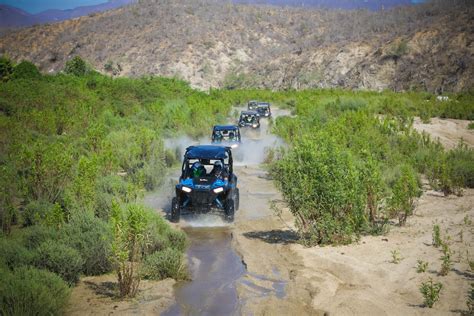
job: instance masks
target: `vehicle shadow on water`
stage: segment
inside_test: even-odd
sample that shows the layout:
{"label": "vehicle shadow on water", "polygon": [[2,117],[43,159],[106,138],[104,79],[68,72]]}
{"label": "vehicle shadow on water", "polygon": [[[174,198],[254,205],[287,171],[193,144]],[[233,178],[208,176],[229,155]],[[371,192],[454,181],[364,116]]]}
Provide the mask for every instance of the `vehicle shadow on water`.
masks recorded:
{"label": "vehicle shadow on water", "polygon": [[291,244],[296,243],[300,240],[300,236],[296,232],[292,230],[282,230],[276,229],[278,230],[260,231],[255,231],[247,232],[243,234],[246,238],[253,239],[258,239],[271,244]]}

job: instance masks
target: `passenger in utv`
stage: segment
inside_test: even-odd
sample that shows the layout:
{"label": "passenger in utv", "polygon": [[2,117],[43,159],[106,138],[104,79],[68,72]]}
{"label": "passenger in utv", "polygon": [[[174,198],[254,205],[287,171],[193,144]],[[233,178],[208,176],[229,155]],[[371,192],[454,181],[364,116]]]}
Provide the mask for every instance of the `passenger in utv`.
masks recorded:
{"label": "passenger in utv", "polygon": [[210,171],[210,175],[215,177],[218,178],[223,179],[226,177],[226,173],[227,174],[223,164],[222,161],[218,160],[214,163],[214,166],[211,172]]}
{"label": "passenger in utv", "polygon": [[198,161],[196,162],[194,162],[191,168],[191,177],[200,177],[205,176],[206,172],[206,170],[204,166]]}

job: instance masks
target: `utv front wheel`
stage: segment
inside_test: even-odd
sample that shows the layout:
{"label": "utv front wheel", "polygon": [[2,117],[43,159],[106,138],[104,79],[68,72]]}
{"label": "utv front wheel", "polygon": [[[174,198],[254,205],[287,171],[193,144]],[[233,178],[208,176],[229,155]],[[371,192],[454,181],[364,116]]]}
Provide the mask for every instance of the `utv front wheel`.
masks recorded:
{"label": "utv front wheel", "polygon": [[175,196],[172,200],[171,208],[171,212],[170,221],[176,223],[178,223],[180,219],[180,207],[178,201],[178,200]]}
{"label": "utv front wheel", "polygon": [[225,213],[225,220],[230,223],[234,221],[235,205],[235,203],[233,199],[228,199],[225,205],[224,211]]}

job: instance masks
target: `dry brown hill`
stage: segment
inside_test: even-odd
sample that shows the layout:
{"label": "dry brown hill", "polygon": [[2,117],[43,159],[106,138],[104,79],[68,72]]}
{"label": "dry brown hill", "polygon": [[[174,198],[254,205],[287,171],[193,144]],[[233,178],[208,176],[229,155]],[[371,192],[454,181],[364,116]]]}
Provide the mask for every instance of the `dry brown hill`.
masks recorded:
{"label": "dry brown hill", "polygon": [[361,10],[344,11],[245,5],[237,5],[215,0],[142,0],[135,4],[112,11],[50,25],[36,26],[0,37],[0,54],[6,53],[15,60],[28,59],[39,65],[46,73],[61,70],[65,61],[75,55],[80,55],[101,71],[133,76],[150,74],[181,77],[199,88],[252,86],[276,88],[340,87],[372,89],[393,89],[397,90],[420,89],[436,92],[468,90],[474,88],[474,18],[474,2],[469,0],[433,1],[424,5],[405,7],[376,12]]}

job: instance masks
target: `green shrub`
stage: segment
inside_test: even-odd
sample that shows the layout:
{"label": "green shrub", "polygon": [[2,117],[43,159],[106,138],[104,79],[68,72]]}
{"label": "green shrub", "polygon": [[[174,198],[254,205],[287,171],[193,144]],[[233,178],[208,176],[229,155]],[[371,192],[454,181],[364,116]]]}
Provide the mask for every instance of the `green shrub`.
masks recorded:
{"label": "green shrub", "polygon": [[426,271],[428,267],[428,262],[424,262],[423,260],[417,260],[417,265],[416,269],[417,273],[422,273],[426,272]]}
{"label": "green shrub", "polygon": [[48,271],[38,269],[31,267],[19,267],[12,271],[0,270],[0,315],[33,315],[37,316],[44,315],[62,315],[66,306],[70,294],[70,290],[65,282],[57,275]]}
{"label": "green shrub", "polygon": [[432,235],[432,244],[437,248],[441,246],[442,244],[442,242],[440,230],[440,226],[436,224],[434,226],[433,224]]}
{"label": "green shrub", "polygon": [[80,209],[84,211],[91,210],[95,209],[96,203],[96,180],[99,169],[98,163],[96,159],[91,159],[85,156],[81,156],[78,161],[77,165],[76,172],[74,179],[72,183],[72,189],[74,200],[75,207]]}
{"label": "green shrub", "polygon": [[23,246],[18,240],[10,238],[0,237],[0,261],[5,265],[11,269],[32,264],[34,257],[34,253]]}
{"label": "green shrub", "polygon": [[32,63],[28,61],[23,61],[21,62],[15,66],[11,77],[13,79],[37,79],[41,77],[41,74],[36,66]]}
{"label": "green shrub", "polygon": [[169,241],[169,247],[170,247],[179,251],[180,252],[184,252],[187,246],[188,246],[188,242],[186,234],[183,231],[174,229],[171,229],[167,232],[166,236]]}
{"label": "green shrub", "polygon": [[397,264],[401,262],[403,258],[402,257],[399,250],[396,249],[391,251],[392,259],[391,263]]}
{"label": "green shrub", "polygon": [[[19,216],[15,201],[18,200],[21,195],[21,189],[20,178],[12,165],[8,164],[0,164],[0,220],[1,232],[7,235],[11,233],[12,225],[19,221]],[[4,159],[0,153],[0,161]],[[0,138],[0,144],[1,142],[1,136]],[[1,152],[1,145],[0,150]]]}
{"label": "green shrub", "polygon": [[462,187],[474,188],[474,149],[470,148],[465,144],[461,142],[456,148],[448,152],[447,158],[447,162],[449,166],[449,175],[452,180],[455,189]]}
{"label": "green shrub", "polygon": [[442,284],[438,282],[434,283],[432,279],[430,278],[428,282],[423,282],[420,287],[420,291],[424,298],[424,303],[426,307],[432,308],[435,302],[436,303],[439,299],[439,295],[442,288]]}
{"label": "green shrub", "polygon": [[392,189],[392,196],[389,202],[390,206],[390,212],[392,216],[397,216],[399,220],[400,225],[405,224],[407,217],[412,214],[414,207],[415,198],[420,195],[420,189],[419,180],[416,173],[410,165],[403,165],[400,169],[400,176],[396,181]]}
{"label": "green shrub", "polygon": [[447,242],[443,242],[442,245],[442,250],[443,254],[441,258],[442,263],[440,273],[440,275],[445,276],[448,274],[453,265],[451,257],[452,253]]}
{"label": "green shrub", "polygon": [[10,79],[13,72],[14,68],[12,61],[7,57],[5,56],[0,56],[0,80],[4,82],[8,81]]}
{"label": "green shrub", "polygon": [[77,56],[76,56],[71,59],[71,60],[67,61],[64,68],[64,72],[67,74],[78,76],[83,76],[89,71],[88,67],[86,63],[81,57]]}
{"label": "green shrub", "polygon": [[470,130],[474,130],[474,122],[470,122],[468,125],[468,129]]}
{"label": "green shrub", "polygon": [[320,243],[346,243],[351,241],[354,235],[366,228],[367,220],[365,214],[365,201],[366,197],[363,191],[358,172],[353,159],[349,152],[345,151],[331,135],[322,133],[313,138],[303,138],[298,140],[294,147],[289,150],[287,155],[276,163],[273,169],[274,176],[285,199],[288,203],[291,211],[296,217],[297,225],[305,242],[309,244]]}
{"label": "green shrub", "polygon": [[46,269],[59,275],[67,282],[71,285],[75,284],[78,280],[83,267],[84,261],[79,252],[72,248],[60,242],[52,240],[47,240],[38,247],[34,262],[36,267]]}
{"label": "green shrub", "polygon": [[378,211],[384,194],[385,186],[382,179],[380,162],[379,164],[372,156],[364,154],[362,160],[363,162],[358,165],[360,181],[365,191],[366,199],[366,206],[368,210],[368,215],[369,219],[372,224],[376,224],[378,217]]}
{"label": "green shrub", "polygon": [[61,236],[62,241],[68,246],[77,250],[84,262],[81,271],[87,275],[97,275],[111,271],[111,264],[110,260],[112,237],[108,224],[95,216],[89,212],[79,212],[72,215],[70,222],[66,225],[62,231]]}
{"label": "green shrub", "polygon": [[125,209],[116,204],[113,206],[113,212],[111,217],[113,233],[114,237],[112,247],[112,261],[115,267],[118,279],[120,295],[122,297],[134,297],[137,293],[141,277],[139,271],[143,255],[145,251],[148,237],[146,229],[148,225],[148,221],[149,217],[144,207],[135,204],[127,206]]}
{"label": "green shrub", "polygon": [[182,231],[171,228],[168,223],[164,220],[162,216],[151,211],[149,213],[149,223],[147,228],[148,236],[148,240],[146,250],[146,254],[150,254],[159,251],[163,250],[170,247],[179,251],[183,253],[187,246],[187,241],[186,234]]}
{"label": "green shrub", "polygon": [[47,219],[55,216],[53,214],[55,210],[55,204],[45,201],[36,200],[29,203],[24,209],[22,213],[22,218],[23,226],[28,226],[42,224],[46,223]]}
{"label": "green shrub", "polygon": [[181,280],[187,278],[187,274],[186,267],[183,261],[183,255],[181,251],[177,249],[167,248],[166,249],[154,252],[146,257],[142,269],[142,273],[143,277],[147,279],[160,280],[168,278],[172,278],[176,280]]}
{"label": "green shrub", "polygon": [[41,244],[46,241],[51,240],[58,240],[60,233],[56,228],[43,225],[36,225],[32,226],[26,227],[18,231],[16,237],[17,235],[18,240],[21,240],[21,244],[25,246],[28,250],[35,250]]}

